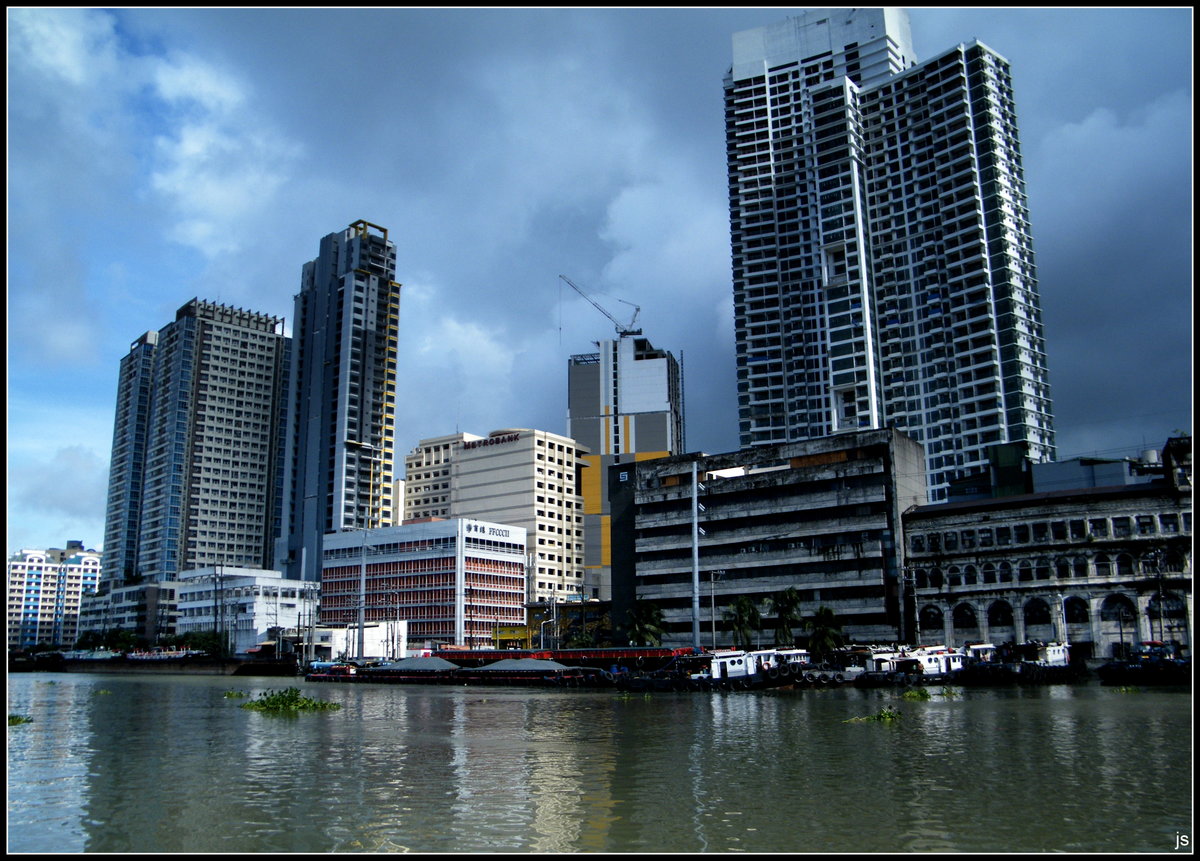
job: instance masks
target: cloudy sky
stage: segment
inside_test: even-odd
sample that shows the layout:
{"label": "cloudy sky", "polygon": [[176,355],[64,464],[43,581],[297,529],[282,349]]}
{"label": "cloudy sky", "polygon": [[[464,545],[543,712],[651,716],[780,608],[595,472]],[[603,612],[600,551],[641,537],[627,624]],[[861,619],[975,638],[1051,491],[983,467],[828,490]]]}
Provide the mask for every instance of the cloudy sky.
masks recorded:
{"label": "cloudy sky", "polygon": [[[684,361],[688,449],[721,452],[737,448],[722,88],[734,33],[786,17],[786,8],[620,10],[174,10],[8,9],[8,548],[62,546],[68,538],[101,547],[118,362],[136,337],[166,324],[195,296],[291,319],[302,263],[316,256],[319,238],[361,218],[386,227],[397,246],[401,304],[399,455],[425,436],[519,426],[566,432],[566,359],[615,334],[612,324],[558,278],[565,274],[623,321],[637,304],[646,336]],[[1191,426],[1191,10],[913,9],[914,44],[921,59],[976,37],[1012,62],[1040,284],[1060,457],[1131,455]]]}

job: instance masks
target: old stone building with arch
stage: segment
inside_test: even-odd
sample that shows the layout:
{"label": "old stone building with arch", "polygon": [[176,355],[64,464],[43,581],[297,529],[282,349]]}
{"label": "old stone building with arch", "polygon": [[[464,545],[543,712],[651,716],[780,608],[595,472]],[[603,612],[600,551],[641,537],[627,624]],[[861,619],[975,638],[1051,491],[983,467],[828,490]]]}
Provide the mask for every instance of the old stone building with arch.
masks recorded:
{"label": "old stone building with arch", "polygon": [[916,507],[905,513],[905,577],[907,606],[916,624],[916,639],[922,643],[1067,641],[1076,658],[1106,659],[1138,643],[1155,640],[1176,644],[1189,654],[1192,611],[1190,444],[1187,470],[1166,466],[1160,479],[1138,484],[1046,492]]}

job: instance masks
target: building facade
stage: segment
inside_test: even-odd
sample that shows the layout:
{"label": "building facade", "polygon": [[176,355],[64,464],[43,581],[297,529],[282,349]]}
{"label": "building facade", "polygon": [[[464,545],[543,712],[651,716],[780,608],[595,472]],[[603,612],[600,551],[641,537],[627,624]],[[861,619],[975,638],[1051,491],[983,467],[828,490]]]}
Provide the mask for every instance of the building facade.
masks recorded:
{"label": "building facade", "polygon": [[[800,597],[799,612],[806,617],[825,606],[834,612],[847,638],[873,642],[897,641],[915,624],[912,607],[902,603],[901,513],[926,501],[921,446],[895,430],[873,430],[716,455],[686,455],[639,463],[622,478],[623,467],[614,467],[613,487],[631,486],[632,517],[620,505],[621,541],[628,542],[633,553],[616,553],[617,559],[631,563],[614,566],[614,617],[629,604],[627,592],[662,609],[667,630],[663,645],[725,647],[733,643],[731,611],[736,598],[747,595],[765,617],[761,635],[767,645],[774,641],[771,599],[791,587]],[[693,468],[700,484],[693,484]]]}
{"label": "building facade", "polygon": [[1033,461],[1053,460],[1054,440],[1043,331],[1008,62],[981,43],[962,44],[921,63],[915,59],[906,12],[893,9],[810,9],[773,25],[736,34],[725,90],[741,446],[769,445],[865,428],[898,427],[924,445],[931,501],[946,500],[950,481],[986,467],[987,446],[1023,441]]}
{"label": "building facade", "polygon": [[121,364],[106,516],[104,577],[115,584],[175,579],[179,571],[205,564],[266,566],[271,560],[280,522],[286,379],[290,343],[280,318],[195,299],[180,308],[173,323],[136,340]]}
{"label": "building facade", "polygon": [[611,599],[611,515],[608,505],[607,477],[610,465],[680,454],[685,448],[682,377],[679,363],[671,353],[654,347],[649,340],[634,331],[614,340],[597,342],[598,352],[571,356],[568,367],[568,435],[590,451],[582,457],[590,467],[583,472],[585,597],[603,600]]}
{"label": "building facade", "polygon": [[101,553],[85,549],[81,541],[68,541],[65,549],[24,549],[9,557],[7,573],[8,611],[8,650],[27,650],[39,645],[72,648],[79,634],[79,614],[82,598],[95,592],[99,585],[101,572]]}
{"label": "building facade", "polygon": [[179,581],[158,581],[126,585],[104,579],[95,594],[85,596],[81,604],[79,618],[79,633],[91,632],[103,636],[114,630],[129,631],[148,645],[155,645],[161,637],[174,634],[177,618],[177,592],[180,586]]}
{"label": "building facade", "polygon": [[[403,524],[386,528],[332,534],[324,541],[320,618],[322,626],[361,627],[407,621],[407,635],[411,643],[446,643],[481,648],[491,647],[495,627],[521,625],[525,622],[526,530],[500,523],[463,518]],[[365,644],[355,651],[355,657],[364,657]]]}
{"label": "building facade", "polygon": [[295,299],[294,336],[284,488],[287,501],[274,564],[288,579],[320,580],[322,536],[344,530],[375,528],[392,524],[397,516],[394,497],[394,439],[400,286],[395,280],[396,250],[385,229],[361,220],[321,240],[318,258],[303,265],[301,289]]}
{"label": "building facade", "polygon": [[201,632],[216,632],[222,637],[231,655],[246,655],[260,644],[278,639],[281,631],[300,629],[307,625],[314,625],[318,601],[318,584],[311,581],[286,580],[278,571],[212,566],[182,573],[176,589],[175,635]]}
{"label": "building facade", "polygon": [[499,429],[483,437],[465,433],[422,440],[406,459],[406,518],[415,519],[430,517],[472,518],[509,524],[527,531],[530,560],[527,599],[532,602],[578,600],[584,597],[584,565],[583,500],[580,489],[587,451],[573,439],[539,429]]}
{"label": "building facade", "polygon": [[[1156,480],[1040,491],[1025,495],[924,506],[905,514],[907,586],[918,604],[919,640],[959,646],[967,642],[1024,642],[1031,639],[1068,642],[1076,659],[1114,657],[1138,643],[1155,640],[1173,643],[1190,652],[1192,609],[1190,440],[1171,440]],[[1186,447],[1186,470],[1179,467],[1185,459],[1177,456]],[[1086,463],[1071,472],[1086,473]],[[1056,483],[1063,473],[1048,473]]]}

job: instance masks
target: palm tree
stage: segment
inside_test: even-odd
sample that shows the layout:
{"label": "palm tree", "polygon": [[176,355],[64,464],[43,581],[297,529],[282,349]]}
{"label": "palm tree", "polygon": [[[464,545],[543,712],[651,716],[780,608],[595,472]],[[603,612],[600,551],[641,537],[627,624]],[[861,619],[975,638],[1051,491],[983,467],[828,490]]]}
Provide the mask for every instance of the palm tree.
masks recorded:
{"label": "palm tree", "polygon": [[627,616],[627,635],[631,645],[660,645],[664,631],[664,622],[662,610],[650,602],[642,601],[636,601],[629,610]]}
{"label": "palm tree", "polygon": [[814,657],[823,657],[841,646],[844,641],[834,612],[828,607],[820,606],[812,616],[805,620],[804,626],[809,632],[808,648]]}
{"label": "palm tree", "polygon": [[768,612],[776,617],[776,626],[775,630],[776,644],[789,647],[793,646],[795,641],[793,629],[803,622],[800,612],[801,597],[793,586],[768,597]]}
{"label": "palm tree", "polygon": [[761,615],[757,605],[749,596],[743,594],[736,597],[732,603],[729,610],[725,611],[724,616],[730,623],[735,642],[748,651],[753,648],[753,631],[761,630],[762,624]]}

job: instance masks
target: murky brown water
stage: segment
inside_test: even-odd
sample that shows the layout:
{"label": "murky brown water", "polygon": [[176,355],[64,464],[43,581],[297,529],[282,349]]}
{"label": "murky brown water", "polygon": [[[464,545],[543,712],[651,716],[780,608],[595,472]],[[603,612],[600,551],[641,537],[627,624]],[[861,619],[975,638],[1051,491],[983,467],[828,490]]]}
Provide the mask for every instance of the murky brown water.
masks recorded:
{"label": "murky brown water", "polygon": [[[9,676],[9,712],[33,717],[32,723],[9,728],[9,852],[504,852],[673,852],[1174,851],[1191,824],[1191,697],[1183,692],[1123,693],[1094,684],[1030,689],[957,689],[959,696],[912,703],[892,691],[844,689],[757,693],[624,695],[606,692],[297,684],[307,695],[341,702],[343,710],[276,718],[238,708],[244,701],[222,697],[231,688],[256,694],[288,684],[282,680],[22,674]],[[845,721],[877,713],[886,704],[902,712],[894,723]]]}

